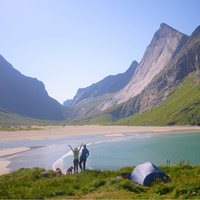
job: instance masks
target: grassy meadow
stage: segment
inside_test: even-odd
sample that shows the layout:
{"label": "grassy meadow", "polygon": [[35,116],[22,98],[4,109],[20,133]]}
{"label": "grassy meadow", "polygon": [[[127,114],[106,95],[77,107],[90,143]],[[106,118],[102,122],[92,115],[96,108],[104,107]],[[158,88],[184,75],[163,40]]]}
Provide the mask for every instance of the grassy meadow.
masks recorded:
{"label": "grassy meadow", "polygon": [[150,199],[200,199],[200,166],[192,166],[181,161],[180,163],[170,167],[164,166],[159,166],[159,168],[165,172],[171,179],[168,183],[156,183],[151,187],[142,186],[129,180],[115,178],[123,172],[131,173],[134,167],[126,167],[116,171],[104,170],[105,171],[95,170],[87,170],[76,174],[59,177],[55,176],[55,171],[49,170],[49,176],[45,177],[43,173],[46,169],[39,168],[27,169],[23,168],[5,175],[0,176],[0,198],[3,199],[81,199],[126,199],[130,198],[143,199],[149,198]]}

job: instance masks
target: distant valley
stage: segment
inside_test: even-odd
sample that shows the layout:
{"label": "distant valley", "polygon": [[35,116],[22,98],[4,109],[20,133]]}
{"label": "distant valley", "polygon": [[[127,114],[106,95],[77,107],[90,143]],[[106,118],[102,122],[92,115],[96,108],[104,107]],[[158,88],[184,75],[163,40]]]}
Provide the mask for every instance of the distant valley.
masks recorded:
{"label": "distant valley", "polygon": [[73,100],[68,100],[62,105],[48,95],[42,82],[32,78],[26,77],[16,70],[0,55],[0,91],[1,95],[0,104],[0,116],[3,120],[3,111],[19,115],[20,116],[42,120],[51,120],[61,122],[65,124],[110,124],[133,125],[173,125],[177,124],[200,125],[200,116],[199,112],[200,106],[200,74],[200,26],[195,29],[190,37],[178,31],[163,23],[155,34],[152,40],[148,46],[140,63],[134,60],[126,72],[120,74],[109,76],[100,81],[85,88],[79,89]]}

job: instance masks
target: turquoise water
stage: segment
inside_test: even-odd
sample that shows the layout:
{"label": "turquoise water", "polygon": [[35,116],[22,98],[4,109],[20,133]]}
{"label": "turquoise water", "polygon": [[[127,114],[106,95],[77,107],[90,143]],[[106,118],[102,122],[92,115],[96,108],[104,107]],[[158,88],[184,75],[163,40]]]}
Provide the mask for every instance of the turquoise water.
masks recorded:
{"label": "turquoise water", "polygon": [[29,151],[5,157],[0,157],[0,160],[8,160],[12,162],[7,166],[11,171],[16,170],[22,167],[28,168],[37,167],[43,167],[46,169],[51,169],[55,170],[59,166],[64,174],[67,168],[71,166],[73,162],[73,156],[68,145],[69,144],[73,147],[79,147],[81,143],[86,143],[90,153],[86,164],[86,168],[91,169],[98,169],[105,170],[103,169],[116,170],[126,166],[134,166],[149,161],[158,166],[161,165],[166,165],[166,160],[170,160],[170,164],[173,165],[183,160],[187,163],[188,162],[192,165],[196,165],[200,164],[200,147],[199,143],[200,139],[200,133],[194,132],[189,132],[173,134],[153,133],[149,132],[137,133],[126,133],[126,136],[120,137],[106,137],[103,134],[95,135],[59,137],[36,140],[22,140],[4,141],[0,142],[0,150],[18,147],[38,147]]}

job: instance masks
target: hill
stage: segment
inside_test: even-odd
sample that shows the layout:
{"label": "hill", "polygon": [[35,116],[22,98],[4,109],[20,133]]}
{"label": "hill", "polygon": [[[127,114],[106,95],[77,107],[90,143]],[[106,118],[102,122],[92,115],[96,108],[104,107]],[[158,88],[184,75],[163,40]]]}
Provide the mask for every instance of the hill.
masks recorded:
{"label": "hill", "polygon": [[1,96],[0,101],[0,108],[19,115],[28,117],[33,118],[45,120],[53,120],[58,121],[65,120],[65,117],[63,115],[63,110],[62,105],[58,103],[55,99],[51,98],[48,94],[43,83],[34,78],[27,77],[23,75],[18,71],[0,55],[0,92]]}
{"label": "hill", "polygon": [[14,113],[9,112],[0,108],[0,124],[1,130],[4,130],[11,126],[18,126],[35,125],[51,125],[55,124],[56,126],[56,122],[54,121],[46,120],[42,120],[31,118],[26,117],[18,115]]}
{"label": "hill", "polygon": [[199,79],[200,81],[200,76],[194,72],[190,74],[190,75],[183,79],[179,85],[171,89],[166,99],[159,103],[148,111],[128,117],[122,119],[116,122],[117,124],[138,125],[191,125],[195,125],[200,126],[200,86]]}

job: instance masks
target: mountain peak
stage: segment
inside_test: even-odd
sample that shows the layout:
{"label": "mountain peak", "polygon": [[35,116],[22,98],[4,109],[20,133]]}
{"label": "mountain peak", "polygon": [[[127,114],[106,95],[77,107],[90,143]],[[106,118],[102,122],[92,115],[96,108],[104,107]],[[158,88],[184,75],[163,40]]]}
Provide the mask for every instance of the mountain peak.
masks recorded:
{"label": "mountain peak", "polygon": [[174,34],[181,34],[186,36],[188,36],[184,34],[179,31],[164,23],[161,23],[160,26],[160,28],[158,32],[164,33],[165,36],[165,33],[170,33],[170,32]]}
{"label": "mountain peak", "polygon": [[181,48],[183,45],[182,43],[184,35],[178,31],[177,31],[166,24],[162,23],[159,30],[155,33],[151,42],[147,48],[142,59],[139,64],[132,78],[126,86],[121,90],[102,103],[99,107],[100,110],[104,110],[114,105],[122,103],[137,95],[150,83],[154,76],[155,76],[163,70],[166,65],[172,58],[176,54],[177,50]]}
{"label": "mountain peak", "polygon": [[174,29],[165,23],[161,23],[160,26],[160,28],[171,28]]}
{"label": "mountain peak", "polygon": [[191,39],[196,38],[197,40],[197,36],[199,39],[200,35],[200,26],[198,26],[194,31],[191,36],[190,39],[193,40]]}
{"label": "mountain peak", "polygon": [[161,23],[160,26],[160,28],[170,27],[171,28],[170,26],[165,23]]}
{"label": "mountain peak", "polygon": [[161,23],[160,27],[159,32],[165,32],[163,33],[172,32],[180,32],[175,29],[164,23]]}
{"label": "mountain peak", "polygon": [[127,71],[126,72],[134,70],[135,72],[136,67],[137,69],[138,63],[135,59],[131,64]]}

